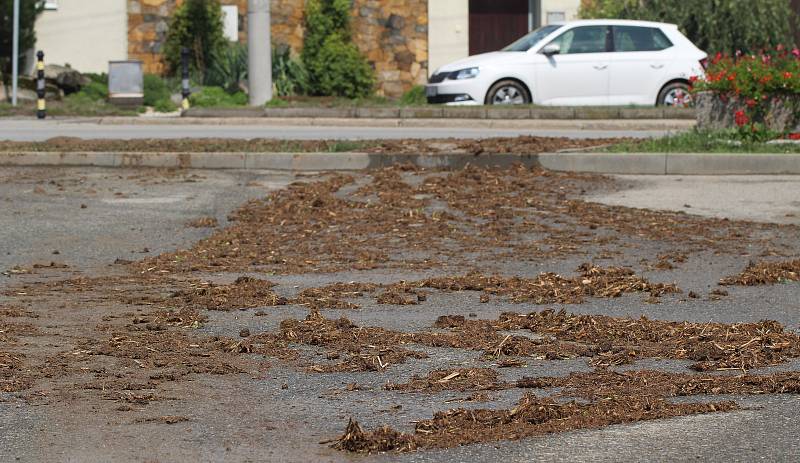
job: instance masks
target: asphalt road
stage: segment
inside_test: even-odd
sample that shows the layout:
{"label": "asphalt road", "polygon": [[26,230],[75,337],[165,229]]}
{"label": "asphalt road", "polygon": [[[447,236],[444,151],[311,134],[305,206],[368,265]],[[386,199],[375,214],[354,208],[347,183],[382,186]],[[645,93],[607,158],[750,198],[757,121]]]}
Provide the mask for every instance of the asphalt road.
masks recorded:
{"label": "asphalt road", "polygon": [[265,121],[235,125],[203,124],[99,124],[95,122],[86,122],[50,120],[45,121],[0,119],[0,140],[21,141],[43,141],[55,137],[74,137],[88,139],[137,139],[150,138],[165,139],[188,138],[226,138],[243,139],[266,138],[306,140],[311,139],[392,139],[419,138],[474,138],[513,137],[523,135],[580,138],[635,137],[639,138],[660,136],[670,132],[666,130],[584,130],[573,128],[499,128],[439,127],[370,127],[357,125],[363,121],[354,120],[349,126],[305,126]]}
{"label": "asphalt road", "polygon": [[[517,441],[397,455],[350,456],[318,444],[321,439],[339,436],[349,416],[357,417],[366,428],[387,424],[407,430],[410,422],[458,405],[444,402],[460,395],[444,393],[423,397],[380,390],[386,381],[402,382],[435,368],[479,366],[474,354],[460,350],[426,348],[431,357],[378,375],[368,373],[316,375],[310,381],[308,374],[274,364],[262,377],[202,375],[173,385],[166,395],[191,399],[158,401],[147,406],[149,415],[187,415],[192,421],[173,425],[140,423],[102,412],[115,403],[84,404],[75,398],[63,397],[34,406],[0,393],[0,461],[226,461],[434,462],[438,461],[511,462],[544,461],[798,461],[797,424],[800,402],[796,395],[735,397],[746,409],[731,413],[696,416],[581,431]],[[57,259],[87,273],[99,273],[117,258],[131,259],[189,246],[211,231],[184,227],[186,220],[207,216],[217,217],[224,227],[227,214],[240,203],[295,181],[295,177],[269,172],[204,171],[176,173],[152,170],[0,168],[0,269]],[[591,200],[649,207],[654,205],[641,198],[662,195],[657,207],[686,211],[683,198],[692,198],[690,213],[779,221],[782,211],[796,208],[796,197],[780,191],[797,191],[800,180],[785,178],[717,178],[711,181],[688,177],[662,179],[622,178],[622,192],[591,196]],[[564,307],[573,312],[695,321],[755,321],[765,318],[778,320],[794,331],[800,324],[797,284],[731,289],[732,297],[723,301],[665,299],[661,304],[643,304],[640,295],[592,301],[584,305]],[[438,313],[477,314],[482,318],[525,309],[505,302],[481,304],[473,293],[432,294],[425,305],[385,308],[364,299],[364,310],[326,313],[328,317],[346,316],[358,324],[408,330],[425,329]],[[693,256],[679,270],[647,274],[653,281],[674,281],[685,290],[707,291],[716,280],[740,266],[746,257],[709,255]],[[235,337],[244,325],[254,332],[273,329],[282,318],[306,316],[305,308],[287,307],[256,318],[251,312],[212,312],[205,332]],[[380,271],[270,277],[282,293],[335,281],[394,281],[421,277],[399,271]],[[555,375],[588,369],[583,360],[555,362],[531,361],[527,368],[504,370],[509,379],[521,375]],[[574,269],[583,256],[537,267],[528,262],[502,262],[506,271],[521,274]],[[635,367],[685,371],[686,362],[652,360],[638,363]],[[511,407],[518,398],[513,391],[502,391],[490,403],[464,406]],[[757,209],[759,203],[769,203],[771,212],[753,216],[742,209]],[[355,381],[365,390],[359,393],[336,393]],[[632,251],[620,260],[634,265],[641,256]],[[0,288],[16,280],[0,276]],[[784,367],[798,369],[798,361]]]}
{"label": "asphalt road", "polygon": [[662,209],[680,211],[713,217],[776,223],[800,224],[800,176],[777,176],[616,176],[624,187],[619,190],[592,196],[588,199],[606,204],[651,209]]}

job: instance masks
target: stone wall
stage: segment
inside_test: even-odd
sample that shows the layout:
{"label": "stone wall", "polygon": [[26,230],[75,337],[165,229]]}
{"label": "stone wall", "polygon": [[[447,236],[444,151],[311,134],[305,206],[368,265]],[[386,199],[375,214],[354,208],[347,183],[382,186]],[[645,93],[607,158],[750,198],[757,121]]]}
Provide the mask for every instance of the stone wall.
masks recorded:
{"label": "stone wall", "polygon": [[[378,79],[377,94],[396,98],[416,84],[424,84],[427,78],[428,62],[428,25],[427,0],[353,0],[353,40],[375,68]],[[128,5],[128,54],[130,59],[143,60],[146,73],[164,73],[164,68],[161,52],[168,28],[170,12],[183,0],[129,0]],[[301,50],[303,39],[303,19],[305,0],[271,0],[273,45],[287,44],[297,56]],[[245,26],[247,7],[247,0],[222,0],[221,4],[238,5],[240,17],[240,41],[246,42]]]}
{"label": "stone wall", "polygon": [[[161,53],[169,26],[171,12],[178,6],[182,4],[184,0],[128,0],[128,59],[142,60],[146,73],[161,74],[165,72],[165,67]],[[246,41],[246,35],[241,31],[243,22],[241,18],[246,18],[247,0],[220,0],[222,5],[237,5],[239,9],[240,21],[240,41]]]}
{"label": "stone wall", "polygon": [[[698,126],[700,130],[720,130],[736,128],[735,113],[740,110],[748,111],[744,102],[730,97],[723,98],[712,92],[700,92],[694,97]],[[777,132],[791,132],[800,131],[800,98],[796,95],[781,95],[772,98],[769,102],[766,113],[763,119],[754,121],[764,123],[768,129]]]}

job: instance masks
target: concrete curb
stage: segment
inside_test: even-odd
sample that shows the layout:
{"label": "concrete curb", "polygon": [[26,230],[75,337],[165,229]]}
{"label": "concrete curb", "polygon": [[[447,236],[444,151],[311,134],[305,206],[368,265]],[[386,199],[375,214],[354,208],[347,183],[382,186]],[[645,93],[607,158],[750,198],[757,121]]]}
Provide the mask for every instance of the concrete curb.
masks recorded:
{"label": "concrete curb", "polygon": [[605,174],[674,175],[779,175],[783,174],[800,175],[800,154],[724,154],[674,153],[543,153],[538,156],[539,164],[548,170]]}
{"label": "concrete curb", "polygon": [[252,118],[242,117],[215,118],[193,117],[170,118],[120,117],[108,117],[110,118],[65,120],[64,122],[87,122],[105,125],[213,125],[217,126],[240,125],[244,126],[357,127],[386,128],[400,127],[423,128],[495,129],[550,130],[596,130],[641,131],[687,130],[695,127],[696,121],[687,119],[638,119],[634,120],[608,119],[495,119],[433,118],[429,119],[419,118],[406,119],[398,118],[341,118],[319,117]]}
{"label": "concrete curb", "polygon": [[335,108],[313,107],[304,108],[296,107],[279,108],[275,107],[263,108],[192,108],[182,113],[183,117],[216,118],[316,118],[401,119],[469,119],[473,120],[490,119],[515,120],[520,119],[583,119],[587,120],[600,119],[604,120],[615,119],[629,120],[648,119],[677,119],[696,120],[696,112],[692,109],[657,107],[648,108],[604,107],[528,107],[456,106],[431,106],[427,107],[349,107]]}
{"label": "concrete curb", "polygon": [[540,166],[548,170],[605,174],[676,175],[800,175],[800,154],[756,155],[734,154],[648,153],[548,153],[527,155],[511,154],[452,154],[430,155],[349,153],[177,153],[24,152],[20,153],[0,153],[0,166],[72,166],[216,169],[257,169],[287,171],[349,171],[378,168],[407,163],[426,168],[460,169],[469,164],[484,167],[508,167],[515,164],[522,164],[529,167]]}
{"label": "concrete curb", "polygon": [[84,166],[107,167],[143,167],[209,169],[257,169],[287,171],[351,171],[378,168],[407,163],[426,168],[462,168],[468,164],[484,167],[508,167],[518,163],[528,166],[538,166],[537,155],[498,154],[478,156],[467,154],[418,155],[404,154],[338,153],[168,153],[114,152],[110,153],[94,152],[22,152],[18,153],[0,153],[0,166]]}

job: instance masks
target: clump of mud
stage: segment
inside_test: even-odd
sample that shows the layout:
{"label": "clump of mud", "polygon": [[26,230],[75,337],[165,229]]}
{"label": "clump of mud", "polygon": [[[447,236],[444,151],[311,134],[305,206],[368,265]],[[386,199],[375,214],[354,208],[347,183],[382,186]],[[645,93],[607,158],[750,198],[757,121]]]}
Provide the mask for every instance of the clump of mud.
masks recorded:
{"label": "clump of mud", "polygon": [[744,271],[737,275],[724,278],[720,282],[721,285],[731,286],[735,285],[746,286],[752,286],[772,284],[788,281],[800,281],[800,259],[796,260],[779,262],[750,262]]}
{"label": "clump of mud", "polygon": [[424,269],[447,266],[474,268],[474,263],[513,258],[518,261],[538,261],[572,255],[612,255],[643,240],[680,248],[682,254],[697,251],[731,252],[758,244],[768,247],[771,241],[753,232],[790,227],[713,219],[677,213],[608,206],[578,199],[581,192],[601,188],[610,181],[600,176],[555,173],[518,167],[499,171],[472,167],[449,173],[430,172],[407,166],[399,166],[370,172],[371,182],[360,185],[352,175],[328,174],[312,181],[296,182],[262,199],[249,201],[229,216],[231,223],[189,249],[146,259],[134,267],[145,273],[215,271],[223,267],[227,271],[277,272],[282,275],[387,268]]}
{"label": "clump of mud", "polygon": [[490,277],[475,273],[462,277],[448,278],[434,278],[420,282],[420,286],[445,290],[465,291],[482,291],[487,294],[506,296],[514,303],[530,302],[537,304],[560,303],[580,304],[584,302],[586,297],[612,298],[635,292],[647,292],[653,297],[658,297],[664,294],[681,292],[674,284],[652,283],[642,277],[636,276],[632,270],[616,267],[603,268],[584,263],[578,270],[580,275],[571,279],[552,273],[544,273],[533,279],[517,277],[509,278],[496,276]]}
{"label": "clump of mud", "polygon": [[461,368],[463,369],[434,370],[425,377],[414,375],[408,383],[402,384],[389,383],[383,387],[387,390],[410,392],[418,391],[435,392],[450,390],[463,392],[468,391],[480,391],[504,389],[508,386],[499,379],[499,375],[496,370],[489,368]]}
{"label": "clump of mud", "polygon": [[417,422],[414,434],[401,433],[385,426],[375,431],[365,433],[352,418],[344,435],[332,443],[331,448],[353,452],[366,453],[381,451],[410,451],[418,449],[449,448],[483,442],[495,442],[503,440],[517,440],[534,436],[581,429],[590,429],[620,424],[700,414],[733,411],[740,408],[733,402],[699,403],[677,404],[651,396],[612,397],[592,403],[564,402],[525,394],[515,408],[507,410],[475,409],[456,409],[436,413],[433,418]]}
{"label": "clump of mud", "polygon": [[202,217],[197,219],[191,220],[186,223],[186,226],[192,228],[215,228],[218,226],[218,222],[216,218],[212,217]]}
{"label": "clump of mud", "polygon": [[216,285],[206,282],[200,284],[190,289],[175,292],[172,297],[181,304],[193,308],[212,310],[223,310],[227,311],[240,309],[283,305],[287,305],[287,299],[279,296],[271,289],[275,284],[265,280],[247,277],[239,277],[235,282],[229,285]]}

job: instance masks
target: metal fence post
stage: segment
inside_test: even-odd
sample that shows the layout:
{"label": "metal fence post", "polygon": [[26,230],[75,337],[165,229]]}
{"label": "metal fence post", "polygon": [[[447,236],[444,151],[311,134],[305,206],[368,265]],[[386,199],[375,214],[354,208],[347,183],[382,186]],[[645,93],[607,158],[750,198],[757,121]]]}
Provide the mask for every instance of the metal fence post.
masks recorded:
{"label": "metal fence post", "polygon": [[46,102],[45,98],[46,94],[46,90],[44,57],[44,53],[41,50],[37,52],[37,80],[36,85],[37,99],[37,119],[44,119],[46,116]]}
{"label": "metal fence post", "polygon": [[20,7],[19,0],[14,0],[13,9],[13,21],[12,52],[12,106],[17,106],[18,100],[18,88],[19,66],[19,16],[20,14],[19,9]]}

